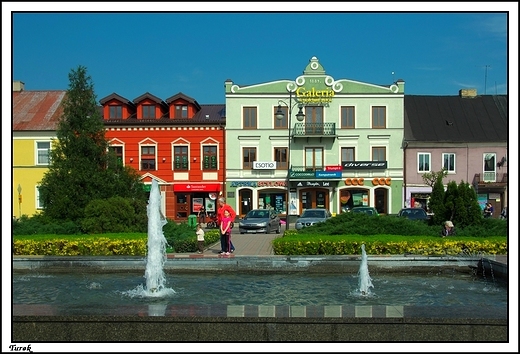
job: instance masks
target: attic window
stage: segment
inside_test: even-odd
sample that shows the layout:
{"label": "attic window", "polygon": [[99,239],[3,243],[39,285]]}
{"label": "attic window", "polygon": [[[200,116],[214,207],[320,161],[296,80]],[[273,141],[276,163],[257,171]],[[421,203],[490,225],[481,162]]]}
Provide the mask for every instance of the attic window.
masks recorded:
{"label": "attic window", "polygon": [[205,117],[207,119],[209,119],[209,114],[206,114]]}
{"label": "attic window", "polygon": [[122,117],[122,106],[120,105],[111,105],[113,106],[109,106],[109,119],[121,119]]}
{"label": "attic window", "polygon": [[175,108],[175,118],[188,118],[188,109],[187,105],[176,105]]}
{"label": "attic window", "polygon": [[145,119],[155,119],[155,105],[143,105],[142,108],[142,117]]}

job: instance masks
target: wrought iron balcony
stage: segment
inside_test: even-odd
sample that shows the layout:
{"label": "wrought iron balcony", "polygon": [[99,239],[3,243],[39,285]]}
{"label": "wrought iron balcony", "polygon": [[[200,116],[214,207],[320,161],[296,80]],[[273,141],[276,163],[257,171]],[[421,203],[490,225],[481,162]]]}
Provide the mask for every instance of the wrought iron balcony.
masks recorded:
{"label": "wrought iron balcony", "polygon": [[474,186],[483,187],[485,186],[490,187],[505,187],[508,182],[508,174],[506,173],[487,172],[480,174],[474,174],[473,184]]}
{"label": "wrought iron balcony", "polygon": [[312,167],[308,166],[291,166],[290,169],[290,171],[295,172],[310,172],[325,171],[325,167],[323,166],[316,166]]}
{"label": "wrought iron balcony", "polygon": [[293,138],[301,138],[318,137],[322,138],[327,137],[335,138],[336,134],[335,123],[332,123],[296,123],[292,133]]}

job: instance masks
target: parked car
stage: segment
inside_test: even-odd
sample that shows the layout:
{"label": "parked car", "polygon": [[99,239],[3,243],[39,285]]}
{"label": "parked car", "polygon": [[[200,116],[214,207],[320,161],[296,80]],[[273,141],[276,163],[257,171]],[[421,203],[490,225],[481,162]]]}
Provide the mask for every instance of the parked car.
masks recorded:
{"label": "parked car", "polygon": [[304,228],[326,220],[332,217],[331,213],[325,209],[306,209],[296,221],[295,226],[296,229],[299,230]]}
{"label": "parked car", "polygon": [[359,206],[357,207],[353,207],[350,211],[354,213],[364,213],[368,215],[380,216],[379,215],[379,214],[375,208],[373,207],[363,206]]}
{"label": "parked car", "polygon": [[411,220],[426,220],[430,219],[430,217],[423,208],[403,208],[398,212],[397,216],[400,217],[405,217]]}
{"label": "parked car", "polygon": [[263,233],[268,234],[274,231],[279,234],[281,230],[281,226],[280,219],[278,215],[275,210],[265,209],[253,209],[248,212],[243,218],[239,220],[239,230],[240,234],[249,233]]}

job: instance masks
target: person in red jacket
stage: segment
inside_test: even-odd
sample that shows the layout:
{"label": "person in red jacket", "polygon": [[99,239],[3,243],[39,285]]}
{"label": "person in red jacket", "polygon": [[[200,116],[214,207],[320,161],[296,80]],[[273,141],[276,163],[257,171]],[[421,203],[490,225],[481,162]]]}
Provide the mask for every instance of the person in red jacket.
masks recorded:
{"label": "person in red jacket", "polygon": [[[218,200],[217,219],[217,223],[220,230],[221,224],[224,217],[224,212],[225,210],[229,211],[230,217],[233,222],[236,217],[236,213],[230,205],[226,204],[224,197],[220,197]],[[226,236],[221,233],[220,235],[221,245],[221,249],[218,253],[223,253],[227,249],[226,244]],[[230,248],[229,252],[233,253],[236,250],[232,242],[230,242]]]}

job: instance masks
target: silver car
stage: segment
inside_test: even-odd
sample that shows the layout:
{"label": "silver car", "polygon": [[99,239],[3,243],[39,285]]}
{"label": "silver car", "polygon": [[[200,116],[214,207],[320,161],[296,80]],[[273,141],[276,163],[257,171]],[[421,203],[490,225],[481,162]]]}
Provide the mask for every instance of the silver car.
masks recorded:
{"label": "silver car", "polygon": [[253,209],[248,212],[245,217],[239,220],[239,230],[240,234],[249,233],[263,233],[268,234],[274,231],[278,234],[280,233],[281,229],[280,219],[278,215],[275,210],[263,209]]}
{"label": "silver car", "polygon": [[326,221],[328,219],[332,217],[331,213],[325,209],[306,209],[300,217],[296,220],[295,227],[298,230],[302,229],[320,222]]}

